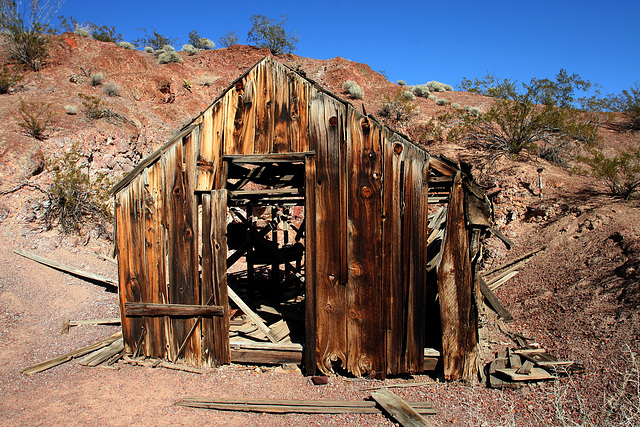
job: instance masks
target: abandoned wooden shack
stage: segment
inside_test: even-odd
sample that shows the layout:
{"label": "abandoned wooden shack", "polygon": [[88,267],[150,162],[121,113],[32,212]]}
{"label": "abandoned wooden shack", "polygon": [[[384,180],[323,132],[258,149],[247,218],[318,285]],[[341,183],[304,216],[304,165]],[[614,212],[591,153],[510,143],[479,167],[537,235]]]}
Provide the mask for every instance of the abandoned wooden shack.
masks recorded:
{"label": "abandoned wooden shack", "polygon": [[[267,56],[236,80],[218,99],[158,151],[147,158],[113,188],[122,326],[127,352],[204,367],[235,362],[303,364],[306,374],[338,372],[379,377],[434,369],[432,356],[439,353],[446,377],[454,380],[476,374],[476,289],[474,263],[480,252],[480,238],[490,226],[487,198],[455,163],[430,156],[428,152],[285,65]],[[275,316],[269,327],[266,316]]]}

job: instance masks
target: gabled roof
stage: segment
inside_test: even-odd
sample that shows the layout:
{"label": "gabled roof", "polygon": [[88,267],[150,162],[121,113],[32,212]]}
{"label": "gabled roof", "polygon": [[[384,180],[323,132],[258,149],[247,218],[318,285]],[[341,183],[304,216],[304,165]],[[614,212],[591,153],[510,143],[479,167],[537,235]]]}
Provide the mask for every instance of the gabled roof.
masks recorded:
{"label": "gabled roof", "polygon": [[[297,70],[285,64],[277,62],[270,56],[265,56],[236,79],[208,106],[192,119],[192,121],[179,130],[171,139],[160,148],[144,159],[122,179],[111,188],[110,194],[114,195],[129,184],[142,170],[151,165],[157,160],[178,141],[191,132],[198,125],[198,120],[206,111],[224,98],[226,94],[260,65],[263,63],[269,63],[273,66],[281,66],[293,73],[299,78],[307,82],[319,92],[323,93],[348,107],[355,108],[351,103],[341,98]],[[397,131],[390,128],[381,122],[373,115],[364,113],[361,115],[373,121],[382,128],[387,128],[393,133],[399,135],[407,141],[425,152],[425,149],[412,141],[405,135]]]}

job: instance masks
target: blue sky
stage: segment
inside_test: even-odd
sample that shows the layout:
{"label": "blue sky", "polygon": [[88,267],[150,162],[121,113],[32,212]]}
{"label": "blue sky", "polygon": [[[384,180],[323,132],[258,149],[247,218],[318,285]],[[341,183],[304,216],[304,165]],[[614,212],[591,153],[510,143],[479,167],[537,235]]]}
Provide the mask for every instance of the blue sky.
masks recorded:
{"label": "blue sky", "polygon": [[534,77],[554,77],[561,68],[601,85],[604,93],[617,93],[640,81],[640,0],[580,1],[569,0],[541,1],[380,1],[313,1],[236,0],[218,1],[130,1],[114,0],[104,1],[66,0],[58,15],[70,16],[81,22],[89,21],[101,25],[115,26],[127,42],[143,36],[138,28],[155,29],[160,33],[178,38],[177,50],[186,42],[190,31],[197,30],[200,36],[209,38],[218,44],[218,39],[230,31],[236,31],[240,43],[246,44],[246,35],[251,26],[250,17],[258,13],[275,19],[287,14],[287,30],[296,32],[299,38],[296,55],[318,59],[327,59],[338,56],[370,65],[376,71],[384,70],[390,81],[404,80],[410,85],[435,80],[455,86],[464,78],[480,77],[489,72],[499,77],[527,81]]}

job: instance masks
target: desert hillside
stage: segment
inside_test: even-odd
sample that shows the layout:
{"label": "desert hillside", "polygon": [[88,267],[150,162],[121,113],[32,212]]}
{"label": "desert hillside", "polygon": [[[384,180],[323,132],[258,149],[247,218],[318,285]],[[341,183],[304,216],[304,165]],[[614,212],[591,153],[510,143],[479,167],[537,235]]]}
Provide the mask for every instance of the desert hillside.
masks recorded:
{"label": "desert hillside", "polygon": [[[40,72],[27,72],[8,94],[0,95],[0,348],[0,395],[2,424],[43,425],[160,425],[200,423],[221,415],[220,425],[391,425],[382,415],[298,415],[224,414],[173,407],[173,402],[188,394],[319,399],[365,399],[374,380],[333,377],[325,388],[311,385],[305,377],[261,368],[232,365],[201,375],[126,365],[92,369],[69,363],[29,378],[18,372],[20,368],[88,344],[119,330],[114,326],[74,327],[68,334],[60,335],[60,323],[65,319],[118,317],[117,296],[97,286],[34,263],[15,254],[13,249],[25,249],[51,259],[109,277],[116,277],[116,266],[104,259],[112,250],[112,228],[84,227],[79,235],[61,235],[57,229],[47,230],[41,221],[44,192],[54,177],[50,164],[75,146],[91,174],[104,173],[116,181],[212,103],[236,78],[270,52],[245,45],[181,55],[183,64],[158,64],[155,55],[69,34],[55,37],[49,64]],[[425,148],[432,153],[473,164],[476,181],[494,197],[496,227],[516,244],[510,251],[496,238],[487,239],[483,267],[489,269],[544,245],[546,249],[530,259],[515,276],[495,291],[515,319],[508,328],[536,342],[560,358],[581,363],[587,371],[561,383],[569,410],[576,410],[575,390],[584,395],[585,411],[598,411],[605,393],[612,393],[620,372],[633,368],[632,353],[640,351],[640,212],[637,198],[626,201],[608,196],[604,183],[526,153],[508,158],[473,147],[433,140]],[[555,425],[556,383],[540,383],[515,391],[490,390],[478,385],[439,383],[397,390],[406,400],[430,400],[442,411],[429,419],[436,425]],[[287,55],[276,58],[367,113],[377,115],[385,96],[393,95],[402,88],[365,65],[338,58],[319,60]],[[20,102],[49,106],[52,122],[41,141],[31,137],[18,125]],[[605,145],[614,150],[640,144],[640,135],[605,128],[600,131]],[[492,98],[450,90],[437,95],[453,103],[486,109]],[[445,108],[424,97],[413,100],[419,112],[413,123],[426,123]],[[352,99],[341,89],[346,80],[355,81],[364,91],[364,99]],[[487,352],[504,345],[507,336],[492,335]],[[87,112],[91,107],[107,113],[92,119]],[[542,168],[543,194],[538,190],[538,168]],[[104,80],[93,87],[91,80],[99,72]],[[496,321],[493,313],[482,313],[487,322]],[[0,51],[0,61],[10,63],[7,53]]]}

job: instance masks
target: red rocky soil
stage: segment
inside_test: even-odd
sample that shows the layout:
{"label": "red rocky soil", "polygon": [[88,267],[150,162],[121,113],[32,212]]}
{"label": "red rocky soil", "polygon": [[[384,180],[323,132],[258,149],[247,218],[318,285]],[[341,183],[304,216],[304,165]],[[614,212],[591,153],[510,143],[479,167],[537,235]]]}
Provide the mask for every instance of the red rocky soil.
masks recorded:
{"label": "red rocky soil", "polygon": [[[116,266],[97,257],[111,253],[109,237],[86,226],[81,236],[60,236],[57,231],[46,231],[38,221],[38,202],[43,196],[33,185],[45,188],[52,175],[46,170],[41,173],[45,161],[60,155],[76,142],[85,156],[92,159],[91,170],[119,176],[155,149],[217,97],[230,82],[269,52],[241,45],[184,57],[184,64],[157,65],[152,55],[74,36],[56,38],[52,62],[40,73],[29,73],[14,91],[0,98],[0,292],[0,425],[239,425],[394,425],[384,415],[276,415],[233,413],[177,407],[173,404],[185,395],[258,398],[360,400],[368,397],[372,386],[430,379],[427,375],[379,381],[332,376],[328,385],[316,386],[299,373],[281,373],[274,368],[232,365],[198,374],[117,363],[112,367],[85,368],[72,361],[31,377],[20,374],[18,369],[90,344],[119,330],[112,326],[76,326],[67,334],[60,334],[62,320],[118,317],[117,296],[99,287],[32,262],[13,253],[18,248],[115,279]],[[497,294],[516,319],[509,327],[539,343],[558,357],[583,363],[587,373],[557,382],[533,384],[519,390],[490,390],[479,384],[442,383],[393,390],[407,400],[430,400],[442,411],[428,420],[437,426],[557,425],[556,401],[572,412],[578,407],[574,389],[583,400],[585,413],[595,414],[617,378],[617,371],[629,368],[630,352],[640,351],[640,213],[637,200],[626,202],[607,197],[602,183],[532,157],[491,159],[487,154],[468,147],[432,144],[429,151],[476,164],[475,176],[487,190],[501,189],[496,201],[496,220],[499,228],[517,244],[510,252],[495,238],[486,241],[485,268],[491,268],[541,245],[548,247],[525,264],[522,272],[498,289]],[[383,95],[399,89],[367,66],[340,59],[316,60],[291,56],[278,59],[305,70],[306,75],[340,96],[343,81],[354,80],[366,91],[364,101],[351,102],[375,115]],[[19,131],[16,110],[21,100],[51,103],[56,116],[49,138],[39,144]],[[100,97],[106,106],[128,120],[118,122],[90,121],[83,116],[81,94]],[[120,97],[106,97],[101,88],[88,86],[83,71],[103,72],[107,80],[121,85]],[[486,108],[489,99],[468,93],[449,92],[437,95],[461,104]],[[638,143],[638,135],[602,132],[611,148]],[[440,110],[433,101],[417,99],[422,123]],[[491,331],[490,346],[497,348],[510,344],[508,338]],[[544,198],[538,198],[536,168],[543,167]],[[78,115],[64,114],[66,105],[76,105]],[[482,319],[495,319],[490,311]],[[26,182],[31,184],[12,191]]]}

